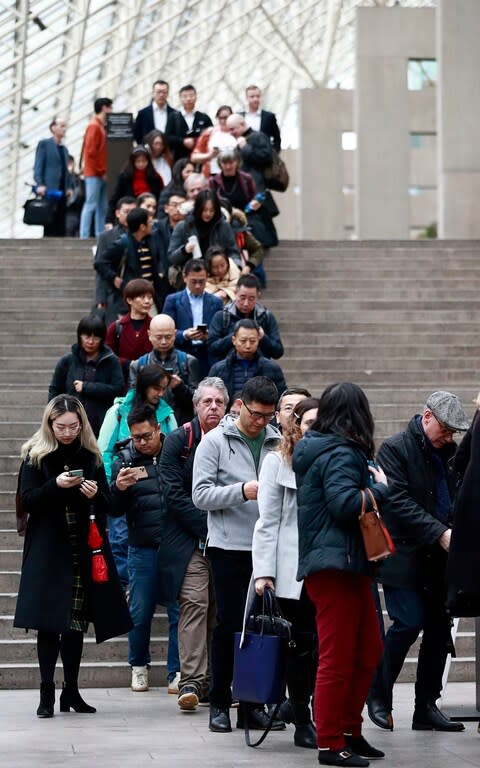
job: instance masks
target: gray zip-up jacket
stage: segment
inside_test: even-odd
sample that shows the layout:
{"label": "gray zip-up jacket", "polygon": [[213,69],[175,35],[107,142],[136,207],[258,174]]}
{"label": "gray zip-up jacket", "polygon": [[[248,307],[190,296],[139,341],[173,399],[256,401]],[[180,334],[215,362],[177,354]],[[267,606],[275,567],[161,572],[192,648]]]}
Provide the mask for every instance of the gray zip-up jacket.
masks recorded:
{"label": "gray zip-up jacket", "polygon": [[[231,417],[226,417],[217,427],[206,434],[196,450],[193,469],[192,500],[199,509],[208,510],[208,545],[219,549],[250,551],[252,547],[253,530],[258,516],[258,505],[256,500],[245,500],[242,491],[243,484],[259,478],[250,448]],[[273,427],[267,424],[264,442],[261,453],[259,470],[264,457],[279,443],[280,433]]]}

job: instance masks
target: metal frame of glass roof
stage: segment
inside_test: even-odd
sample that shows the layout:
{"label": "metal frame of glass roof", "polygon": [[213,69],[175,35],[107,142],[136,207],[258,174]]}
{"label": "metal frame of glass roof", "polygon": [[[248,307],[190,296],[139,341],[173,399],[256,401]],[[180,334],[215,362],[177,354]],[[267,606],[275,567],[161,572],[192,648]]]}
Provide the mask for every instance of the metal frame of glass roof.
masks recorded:
{"label": "metal frame of glass roof", "polygon": [[[183,85],[192,81],[197,89],[199,109],[213,115],[220,104],[230,104],[235,111],[243,106],[245,85],[256,82],[263,90],[262,105],[276,112],[285,146],[297,146],[297,103],[299,89],[322,86],[352,88],[354,83],[354,23],[356,6],[393,5],[395,0],[141,0],[16,0],[0,2],[0,173],[7,196],[1,237],[34,236],[38,229],[22,225],[22,205],[28,194],[26,183],[31,182],[35,148],[39,140],[49,136],[48,124],[54,115],[66,116],[68,127],[65,144],[78,161],[83,134],[91,113],[94,98],[107,95],[114,100],[114,110],[136,112],[150,101],[152,82],[160,77],[170,83],[170,104],[177,106],[177,91]],[[435,6],[435,0],[401,0],[401,6]]]}

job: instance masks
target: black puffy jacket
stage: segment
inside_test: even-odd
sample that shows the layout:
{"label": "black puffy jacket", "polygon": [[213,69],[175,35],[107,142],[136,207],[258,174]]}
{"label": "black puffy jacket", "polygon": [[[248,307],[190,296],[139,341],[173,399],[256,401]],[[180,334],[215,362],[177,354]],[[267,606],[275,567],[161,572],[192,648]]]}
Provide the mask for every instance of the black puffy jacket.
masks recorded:
{"label": "black puffy jacket", "polygon": [[[113,466],[111,487],[112,497],[112,504],[109,514],[116,517],[126,514],[129,536],[129,545],[136,547],[157,547],[162,541],[166,515],[166,508],[163,485],[159,466],[160,454],[152,457],[141,454],[135,448],[132,440],[125,444],[119,444],[115,453],[118,457]],[[133,485],[123,491],[119,490],[114,482],[120,470],[123,466],[145,466],[148,474],[147,478],[139,480]]]}
{"label": "black puffy jacket", "polygon": [[388,495],[388,488],[381,484],[371,484],[366,455],[355,441],[333,434],[322,434],[312,430],[294,447],[293,466],[297,479],[299,550],[298,580],[321,570],[332,569],[356,573],[371,574],[371,568],[366,558],[358,520],[361,509],[361,490],[369,486],[380,506]]}

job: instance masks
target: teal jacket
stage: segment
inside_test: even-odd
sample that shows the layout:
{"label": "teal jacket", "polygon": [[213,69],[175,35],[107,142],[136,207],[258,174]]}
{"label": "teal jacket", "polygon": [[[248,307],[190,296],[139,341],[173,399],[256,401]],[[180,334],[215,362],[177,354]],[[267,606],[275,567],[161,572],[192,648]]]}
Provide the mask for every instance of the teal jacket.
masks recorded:
{"label": "teal jacket", "polygon": [[[117,442],[131,437],[127,421],[128,416],[132,408],[134,399],[136,394],[134,389],[130,389],[126,396],[116,398],[106,414],[98,438],[98,444],[103,456],[105,470],[108,482],[110,483],[114,456],[114,447]],[[168,434],[178,427],[172,408],[161,398],[156,409],[157,419],[163,434]]]}

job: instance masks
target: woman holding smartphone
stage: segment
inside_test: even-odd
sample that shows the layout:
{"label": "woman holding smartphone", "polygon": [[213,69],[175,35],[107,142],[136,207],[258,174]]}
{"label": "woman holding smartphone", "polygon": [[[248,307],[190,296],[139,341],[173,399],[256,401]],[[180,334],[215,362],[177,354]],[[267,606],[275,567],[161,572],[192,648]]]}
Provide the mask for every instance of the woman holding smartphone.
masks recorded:
{"label": "woman holding smartphone", "polygon": [[[78,678],[83,646],[83,637],[89,622],[93,621],[97,643],[129,631],[132,625],[106,536],[105,523],[110,495],[99,450],[83,406],[77,398],[69,395],[58,395],[46,406],[40,427],[22,447],[23,462],[20,487],[22,506],[28,514],[21,576],[14,623],[15,627],[37,630],[37,651],[41,677],[40,696],[37,717],[53,718],[55,697],[55,667],[60,652],[64,673],[63,689],[60,697],[60,711],[90,713],[97,711],[83,700],[78,689]],[[103,539],[102,551],[107,567],[108,580],[98,584],[92,578],[92,550],[88,543],[91,514],[95,516],[96,525]]]}

